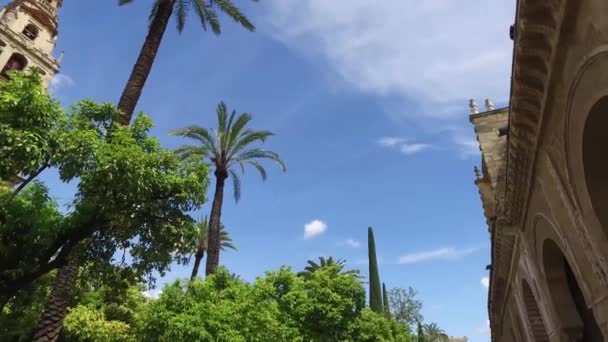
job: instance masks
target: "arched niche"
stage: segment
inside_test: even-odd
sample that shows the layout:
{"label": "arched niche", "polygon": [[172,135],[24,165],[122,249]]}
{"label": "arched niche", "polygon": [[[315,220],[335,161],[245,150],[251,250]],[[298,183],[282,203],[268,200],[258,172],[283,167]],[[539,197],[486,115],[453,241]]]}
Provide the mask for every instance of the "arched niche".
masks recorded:
{"label": "arched niche", "polygon": [[[606,156],[608,144],[608,96],[604,96],[595,103],[588,114],[584,127],[582,141],[582,149],[583,165],[586,187],[590,197],[591,204],[602,228],[605,234],[608,235],[608,159]],[[608,95],[608,88],[605,93]]]}
{"label": "arched niche", "polygon": [[603,340],[602,334],[592,311],[587,304],[578,281],[566,257],[561,250],[557,243],[550,239],[545,239],[543,243],[542,252],[542,262],[548,290],[557,314],[560,320],[562,331],[573,341],[590,342]]}
{"label": "arched niche", "polygon": [[6,73],[10,71],[22,71],[27,67],[28,63],[27,59],[21,54],[17,53],[13,53],[9,58],[7,62],[2,69],[1,73],[0,71],[0,75],[1,75],[5,77],[8,75]]}

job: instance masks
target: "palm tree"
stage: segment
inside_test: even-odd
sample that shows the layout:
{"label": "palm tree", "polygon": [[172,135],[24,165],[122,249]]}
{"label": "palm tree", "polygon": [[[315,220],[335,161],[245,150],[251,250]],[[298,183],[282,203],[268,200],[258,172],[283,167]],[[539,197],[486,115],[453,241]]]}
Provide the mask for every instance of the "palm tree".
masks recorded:
{"label": "palm tree", "polygon": [[268,131],[256,131],[245,127],[251,120],[251,114],[243,113],[236,117],[236,111],[232,111],[229,116],[225,103],[219,102],[216,112],[218,123],[218,130],[211,130],[195,125],[171,131],[171,135],[185,137],[196,141],[199,145],[186,145],[175,150],[184,158],[191,156],[197,156],[208,159],[215,169],[214,174],[216,179],[215,190],[210,219],[208,254],[206,266],[206,275],[214,273],[219,263],[220,241],[220,224],[225,182],[230,175],[233,182],[233,194],[236,202],[240,199],[241,192],[240,179],[234,168],[238,165],[243,174],[245,164],[249,164],[259,171],[263,180],[267,179],[267,174],[259,159],[268,159],[276,163],[282,171],[286,170],[285,164],[280,158],[278,154],[270,150],[249,146],[256,142],[265,142],[267,138],[274,134]]}
{"label": "palm tree", "polygon": [[347,275],[351,275],[357,278],[361,278],[359,270],[355,269],[344,270],[346,261],[341,259],[334,260],[331,256],[329,258],[319,257],[319,263],[312,260],[308,260],[307,263],[308,264],[304,269],[304,271],[299,272],[298,275],[306,278],[310,278],[314,272],[322,268],[336,266],[339,274]]}
{"label": "palm tree", "polygon": [[424,324],[424,330],[427,340],[427,342],[446,342],[450,339],[449,338],[443,329],[441,329],[438,325],[438,324],[433,322],[433,323],[428,324]]}
{"label": "palm tree", "polygon": [[[221,25],[216,11],[216,7],[240,24],[249,31],[254,31],[255,27],[241,11],[229,0],[154,0],[149,18],[149,29],[136,62],[119,100],[118,108],[124,113],[118,120],[124,125],[128,125],[151,69],[171,16],[175,11],[177,26],[177,30],[181,33],[184,27],[186,19],[190,11],[194,11],[201,22],[201,26],[206,31],[208,26],[213,33],[219,35],[221,31]],[[134,0],[118,0],[119,5],[126,5]]]}
{"label": "palm tree", "polygon": [[[195,260],[190,280],[193,281],[198,274],[200,263],[208,247],[209,225],[207,215],[199,221],[195,223],[198,230],[198,236],[197,240],[196,251],[194,254]],[[237,250],[237,248],[234,244],[232,239],[222,223],[220,226],[220,249],[223,250],[229,248],[233,250]]]}

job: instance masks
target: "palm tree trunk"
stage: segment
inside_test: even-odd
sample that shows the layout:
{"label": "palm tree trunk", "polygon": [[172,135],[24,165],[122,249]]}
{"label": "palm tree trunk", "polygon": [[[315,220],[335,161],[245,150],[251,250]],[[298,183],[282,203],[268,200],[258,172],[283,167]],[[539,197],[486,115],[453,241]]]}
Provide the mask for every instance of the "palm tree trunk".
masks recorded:
{"label": "palm tree trunk", "polygon": [[79,268],[77,261],[73,258],[68,258],[67,264],[61,267],[55,279],[49,299],[41,318],[34,332],[33,342],[53,342],[57,340],[61,331],[64,318],[67,315],[68,301],[73,292]]}
{"label": "palm tree trunk", "polygon": [[195,256],[195,260],[191,276],[190,281],[192,281],[197,277],[201,261],[204,256],[204,250],[201,251],[196,253]]}
{"label": "palm tree trunk", "polygon": [[207,258],[206,267],[206,275],[213,274],[219,264],[220,242],[220,231],[221,213],[223,201],[223,196],[225,181],[227,177],[227,171],[222,172],[217,170],[215,171],[216,183],[215,192],[210,216]]}
{"label": "palm tree trunk", "polygon": [[156,13],[150,24],[149,30],[136,62],[134,66],[128,81],[119,100],[118,107],[124,114],[118,119],[119,123],[126,126],[130,123],[133,113],[151,69],[168,23],[173,11],[174,0],[163,0],[160,4]]}

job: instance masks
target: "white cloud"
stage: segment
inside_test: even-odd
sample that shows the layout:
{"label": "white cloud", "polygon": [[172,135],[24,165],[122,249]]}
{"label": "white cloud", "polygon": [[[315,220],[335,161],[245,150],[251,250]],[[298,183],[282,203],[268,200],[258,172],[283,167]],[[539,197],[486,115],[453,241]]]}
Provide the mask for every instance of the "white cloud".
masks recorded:
{"label": "white cloud", "polygon": [[488,287],[489,289],[489,277],[482,277],[480,283],[481,281],[482,286],[487,289]]}
{"label": "white cloud", "polygon": [[428,144],[418,143],[414,143],[412,144],[405,144],[401,145],[400,150],[401,148],[401,152],[407,155],[411,155],[420,152],[429,148],[431,146]]}
{"label": "white cloud", "polygon": [[357,248],[361,245],[359,241],[354,239],[346,239],[344,243],[348,246],[353,248]]}
{"label": "white cloud", "polygon": [[483,0],[460,1],[456,0],[385,0],[380,2],[365,0],[303,0],[297,1],[271,0],[270,5],[273,34],[288,46],[304,53],[319,55],[334,69],[339,77],[355,88],[372,94],[398,96],[419,101],[425,105],[425,112],[439,113],[443,111],[436,104],[447,105],[461,102],[466,111],[466,101],[470,98],[493,98],[495,102],[507,100],[509,91],[512,43],[508,36],[508,29],[514,18],[514,5],[511,1],[495,2]]}
{"label": "white cloud", "polygon": [[405,142],[405,139],[397,137],[383,137],[378,140],[378,144],[385,147],[393,147],[397,145],[401,144]]}
{"label": "white cloud", "polygon": [[464,256],[472,253],[478,250],[477,248],[462,249],[458,249],[451,247],[447,247],[429,251],[424,251],[403,255],[399,257],[399,264],[411,264],[428,261],[441,260],[452,260],[457,259]]}
{"label": "white cloud", "polygon": [[327,229],[327,224],[320,220],[314,220],[304,225],[304,237],[305,239],[309,239],[315,237],[324,233]]}
{"label": "white cloud", "polygon": [[420,152],[429,148],[431,145],[423,143],[406,143],[406,139],[398,137],[383,137],[378,140],[378,144],[384,147],[389,148],[398,148],[403,154],[410,155]]}
{"label": "white cloud", "polygon": [[73,79],[69,76],[64,74],[56,74],[51,80],[51,81],[48,88],[51,93],[55,94],[60,90],[64,88],[69,88],[75,85],[75,83]]}
{"label": "white cloud", "polygon": [[148,298],[152,299],[156,299],[162,294],[163,290],[161,289],[149,289],[147,290],[142,292],[143,295]]}

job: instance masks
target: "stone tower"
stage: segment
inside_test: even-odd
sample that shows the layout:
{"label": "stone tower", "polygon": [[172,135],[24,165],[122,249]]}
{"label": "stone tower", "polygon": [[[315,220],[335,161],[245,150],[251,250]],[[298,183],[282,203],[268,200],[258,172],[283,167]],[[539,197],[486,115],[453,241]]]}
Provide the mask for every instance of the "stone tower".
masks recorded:
{"label": "stone tower", "polygon": [[57,11],[62,5],[63,0],[14,0],[0,10],[0,80],[6,77],[6,72],[10,70],[23,70],[29,67],[35,66],[42,69],[44,82],[47,86],[53,77],[59,70],[59,60],[53,57],[53,51],[55,47],[58,33]]}

